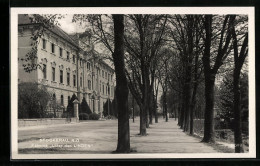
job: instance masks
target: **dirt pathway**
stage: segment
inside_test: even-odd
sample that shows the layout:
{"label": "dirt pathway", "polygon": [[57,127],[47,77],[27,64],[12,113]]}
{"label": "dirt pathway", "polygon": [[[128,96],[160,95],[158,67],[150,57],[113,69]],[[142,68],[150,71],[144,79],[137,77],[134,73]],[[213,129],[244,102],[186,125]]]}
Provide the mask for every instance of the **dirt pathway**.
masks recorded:
{"label": "dirt pathway", "polygon": [[[88,121],[75,124],[69,124],[53,126],[43,126],[24,128],[19,129],[18,134],[19,141],[18,145],[20,153],[53,153],[57,154],[84,153],[110,153],[116,149],[117,141],[117,120],[107,120],[105,121]],[[174,119],[169,119],[169,122],[165,122],[163,119],[159,119],[159,123],[151,125],[147,130],[148,136],[142,136],[137,135],[139,131],[139,121],[137,117],[135,124],[130,119],[130,129],[131,148],[138,151],[134,153],[214,153],[218,152],[208,145],[200,142],[200,139],[185,134],[179,127]],[[57,139],[55,140],[51,142],[52,139]]]}

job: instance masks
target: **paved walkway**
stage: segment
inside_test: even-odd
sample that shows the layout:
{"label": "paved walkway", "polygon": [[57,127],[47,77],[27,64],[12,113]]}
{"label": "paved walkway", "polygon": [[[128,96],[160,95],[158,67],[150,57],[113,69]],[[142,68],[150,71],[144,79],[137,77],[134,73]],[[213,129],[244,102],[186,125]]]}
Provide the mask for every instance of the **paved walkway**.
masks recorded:
{"label": "paved walkway", "polygon": [[[69,124],[54,126],[44,126],[24,128],[19,129],[18,134],[19,141],[18,145],[20,153],[110,153],[116,149],[117,141],[117,120],[108,120],[104,121],[88,121],[75,124]],[[159,123],[151,125],[147,130],[148,136],[141,136],[137,135],[139,130],[139,121],[137,118],[135,124],[130,119],[131,148],[138,151],[134,153],[214,153],[218,152],[208,145],[200,142],[200,139],[187,135],[177,126],[177,122],[173,119],[169,119],[169,122],[165,122],[163,119],[159,119]]]}

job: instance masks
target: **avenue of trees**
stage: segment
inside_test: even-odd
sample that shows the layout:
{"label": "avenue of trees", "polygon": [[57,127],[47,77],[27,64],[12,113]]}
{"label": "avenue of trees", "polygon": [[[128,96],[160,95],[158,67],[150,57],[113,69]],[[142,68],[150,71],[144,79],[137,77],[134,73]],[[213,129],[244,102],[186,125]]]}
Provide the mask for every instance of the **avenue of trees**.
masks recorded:
{"label": "avenue of trees", "polygon": [[[222,112],[222,116],[228,116],[234,119],[234,132],[235,152],[239,153],[243,152],[242,129],[242,117],[246,119],[247,114],[241,113],[248,109],[246,100],[249,98],[241,98],[241,94],[249,95],[245,91],[244,86],[247,87],[247,65],[246,65],[248,53],[248,17],[244,15],[145,15],[138,14],[130,15],[91,15],[75,14],[72,21],[88,27],[92,35],[93,41],[102,45],[106,49],[104,58],[110,59],[114,66],[115,70],[116,80],[115,103],[118,116],[118,142],[116,152],[121,153],[127,153],[131,152],[130,145],[129,120],[130,110],[132,103],[128,99],[129,91],[140,110],[140,129],[139,134],[143,136],[147,135],[147,129],[153,122],[158,123],[158,108],[157,101],[161,98],[163,113],[166,122],[169,120],[168,113],[172,113],[178,120],[178,124],[182,130],[192,135],[194,134],[194,119],[199,117],[204,119],[204,133],[203,142],[215,142],[214,118],[216,107],[222,107],[223,111],[230,110],[230,114],[226,115]],[[224,100],[224,92],[230,92],[229,102],[226,107],[223,102],[216,104],[216,100]],[[228,81],[225,85],[220,82],[227,82],[227,73],[231,73]],[[159,96],[159,90],[162,90],[162,96]],[[222,90],[216,92],[221,86]],[[216,93],[221,96],[216,97]]]}

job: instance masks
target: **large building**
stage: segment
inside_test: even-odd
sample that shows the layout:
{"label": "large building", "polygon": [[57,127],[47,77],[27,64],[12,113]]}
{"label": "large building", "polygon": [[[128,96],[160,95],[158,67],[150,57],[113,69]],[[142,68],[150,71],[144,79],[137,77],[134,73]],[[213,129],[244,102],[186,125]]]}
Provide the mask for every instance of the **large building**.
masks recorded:
{"label": "large building", "polygon": [[[18,75],[19,83],[24,82],[35,82],[46,85],[48,90],[58,102],[66,108],[71,97],[74,93],[81,102],[83,97],[85,97],[91,110],[102,115],[104,103],[109,99],[112,100],[114,97],[114,70],[106,63],[102,59],[99,53],[95,50],[93,45],[90,41],[90,36],[87,32],[80,34],[69,35],[57,26],[49,28],[43,27],[43,23],[32,23],[30,17],[25,15],[18,15],[18,62],[19,68]],[[32,37],[39,27],[44,28],[43,34],[37,39],[36,53],[37,57],[37,63],[42,67],[27,73],[24,69],[25,58],[32,49],[32,44],[33,42]]]}

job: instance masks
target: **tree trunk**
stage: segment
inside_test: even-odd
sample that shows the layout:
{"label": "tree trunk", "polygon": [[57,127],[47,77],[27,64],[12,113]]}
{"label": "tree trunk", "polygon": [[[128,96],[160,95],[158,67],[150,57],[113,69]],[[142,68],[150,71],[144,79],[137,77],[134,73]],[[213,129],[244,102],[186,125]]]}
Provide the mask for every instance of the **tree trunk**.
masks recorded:
{"label": "tree trunk", "polygon": [[133,110],[132,114],[133,118],[133,121],[134,123],[135,111],[134,98],[132,95],[132,112]]}
{"label": "tree trunk", "polygon": [[247,56],[248,52],[247,48],[248,46],[248,32],[246,33],[242,46],[240,50],[240,54],[239,56],[238,49],[238,44],[237,37],[234,24],[233,23],[232,32],[233,41],[234,57],[234,62],[235,66],[233,74],[233,84],[234,100],[234,104],[233,108],[234,114],[234,124],[235,148],[235,152],[238,153],[244,153],[242,136],[241,121],[241,101],[240,82],[240,74],[244,61]]}
{"label": "tree trunk", "polygon": [[181,112],[181,108],[180,104],[181,105],[179,100],[178,107],[178,124],[180,127],[180,120],[181,118],[180,117]]}
{"label": "tree trunk", "polygon": [[190,135],[193,135],[194,134],[193,127],[194,114],[196,105],[196,98],[198,83],[198,59],[199,57],[197,51],[198,49],[196,45],[196,52],[195,63],[194,80],[195,82],[193,88],[192,97],[190,111]]}
{"label": "tree trunk", "polygon": [[206,33],[204,53],[202,59],[204,68],[205,86],[205,110],[204,115],[204,136],[202,141],[205,142],[215,142],[214,123],[214,109],[213,111],[214,105],[214,94],[215,74],[214,72],[211,68],[210,63],[211,47],[212,27],[212,15],[206,15],[204,25]]}
{"label": "tree trunk", "polygon": [[122,15],[113,15],[114,27],[114,40],[115,44],[113,58],[115,69],[116,79],[116,83],[117,87],[115,92],[116,94],[117,103],[118,117],[118,140],[116,152],[121,153],[129,153],[130,151],[130,137],[129,120],[128,99],[128,91],[127,80],[124,70],[125,72],[124,53],[124,41],[123,37],[124,33],[124,16]]}
{"label": "tree trunk", "polygon": [[158,123],[158,117],[157,108],[155,108],[155,123]]}
{"label": "tree trunk", "polygon": [[[191,94],[190,90],[191,92],[190,85],[190,81],[192,80],[188,79],[185,86],[186,87],[185,90],[185,102],[186,102],[184,106],[184,128],[183,128],[185,132],[189,130],[190,116],[190,103],[191,105],[190,98],[190,92]],[[186,76],[189,77],[191,76]]]}
{"label": "tree trunk", "polygon": [[146,118],[146,128],[149,128],[149,104],[147,107],[148,109],[145,111],[146,115],[145,114]]}
{"label": "tree trunk", "polygon": [[202,141],[203,142],[215,142],[214,122],[214,91],[215,79],[215,75],[213,74],[209,75],[205,75],[205,97],[206,101],[205,112],[204,119],[205,117],[204,126],[204,137]]}
{"label": "tree trunk", "polygon": [[154,108],[154,113],[155,123],[158,123],[158,119],[157,108],[157,102],[155,98],[156,97],[153,97],[154,101],[153,106],[154,104],[153,110]]}
{"label": "tree trunk", "polygon": [[194,133],[193,125],[194,123],[194,115],[196,103],[196,90],[194,89],[193,93],[192,102],[190,110],[190,135],[193,135]]}
{"label": "tree trunk", "polygon": [[192,100],[190,110],[190,135],[193,135],[194,133],[193,127],[194,117],[195,108],[196,104],[196,100],[197,86],[197,80],[194,85],[193,93],[192,96]]}
{"label": "tree trunk", "polygon": [[145,136],[147,134],[146,131],[146,122],[145,109],[143,105],[141,108],[140,106],[140,131],[139,135]]}
{"label": "tree trunk", "polygon": [[182,104],[180,112],[180,128],[183,129],[184,127],[184,113],[185,115],[184,109],[185,105],[185,101],[182,95]]}
{"label": "tree trunk", "polygon": [[149,111],[149,124],[153,124],[153,119],[152,112],[152,108],[150,108]]}
{"label": "tree trunk", "polygon": [[150,98],[149,102],[150,100],[149,109],[149,124],[152,124],[153,122],[153,91],[151,91],[150,94]]}
{"label": "tree trunk", "polygon": [[162,107],[163,111],[163,119],[165,119],[165,107],[164,102]]}
{"label": "tree trunk", "polygon": [[239,84],[240,84],[240,70],[236,68],[235,67],[234,73],[234,77],[233,83],[234,89],[234,119],[235,119],[234,123],[235,129],[234,127],[235,143],[235,152],[238,153],[244,152],[243,147],[242,137],[241,124],[241,96]]}
{"label": "tree trunk", "polygon": [[166,91],[163,92],[163,97],[164,109],[165,117],[165,121],[168,122],[168,115],[167,102]]}
{"label": "tree trunk", "polygon": [[157,103],[158,89],[159,86],[157,84],[157,87],[155,82],[154,86],[155,84],[155,96],[153,97],[154,101],[154,111],[155,123],[158,123],[158,117],[157,106],[158,108]]}
{"label": "tree trunk", "polygon": [[174,107],[175,120],[176,122],[177,118],[177,113],[176,104]]}

